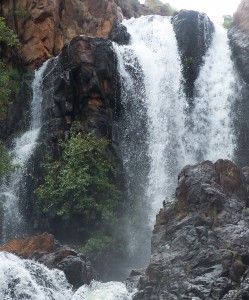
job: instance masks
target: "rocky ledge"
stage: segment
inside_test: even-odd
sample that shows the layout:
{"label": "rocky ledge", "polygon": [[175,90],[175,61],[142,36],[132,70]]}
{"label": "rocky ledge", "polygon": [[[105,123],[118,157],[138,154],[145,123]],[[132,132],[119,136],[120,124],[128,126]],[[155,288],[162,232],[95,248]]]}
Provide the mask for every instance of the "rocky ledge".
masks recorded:
{"label": "rocky ledge", "polygon": [[33,259],[43,264],[49,268],[56,268],[62,270],[65,274],[68,281],[71,284],[76,288],[84,284],[89,284],[93,279],[97,279],[97,276],[90,263],[84,256],[75,250],[71,248],[66,246],[62,246],[59,242],[55,240],[53,235],[46,233],[40,235],[27,238],[21,238],[13,240],[1,247],[0,251],[4,251],[12,253],[26,259]]}
{"label": "rocky ledge", "polygon": [[145,272],[133,271],[128,281],[129,284],[136,282],[139,291],[134,299],[153,300],[165,299],[169,300],[180,299],[188,300],[213,299],[231,300],[236,299],[244,300],[249,299],[249,205],[248,197],[249,179],[249,166],[241,169],[229,160],[219,160],[215,163],[208,161],[192,166],[188,165],[180,172],[178,184],[173,200],[165,205],[158,215],[153,233],[151,262]]}

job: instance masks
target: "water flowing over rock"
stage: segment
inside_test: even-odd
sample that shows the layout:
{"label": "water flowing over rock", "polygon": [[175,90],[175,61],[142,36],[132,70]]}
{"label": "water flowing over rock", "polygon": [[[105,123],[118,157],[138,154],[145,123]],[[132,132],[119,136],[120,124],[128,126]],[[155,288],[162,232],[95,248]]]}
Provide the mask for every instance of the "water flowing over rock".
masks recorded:
{"label": "water flowing over rock", "polygon": [[203,14],[196,11],[182,10],[174,16],[172,21],[176,35],[177,40],[182,62],[183,70],[183,74],[185,82],[185,90],[187,97],[192,98],[194,94],[194,83],[198,76],[200,68],[203,62],[203,57],[211,43],[212,39],[212,35],[214,31],[214,26],[206,14]]}
{"label": "water flowing over rock", "polygon": [[37,236],[26,238],[22,238],[11,241],[0,248],[0,251],[10,252],[23,258],[32,259],[46,266],[51,269],[56,268],[64,272],[68,281],[72,285],[77,288],[85,284],[89,284],[93,279],[97,279],[97,276],[95,272],[92,268],[90,262],[81,254],[75,250],[69,247],[60,245],[58,241],[55,240],[53,235],[46,233]]}
{"label": "water flowing over rock", "polygon": [[152,242],[152,252],[151,261],[143,276],[139,278],[138,286],[140,290],[134,299],[152,300],[163,299],[235,299],[247,299],[249,295],[248,275],[249,267],[248,257],[249,253],[248,224],[248,168],[241,169],[228,160],[218,160],[215,164],[208,161],[199,164],[185,167],[179,175],[177,188],[173,200],[160,210],[153,233]]}

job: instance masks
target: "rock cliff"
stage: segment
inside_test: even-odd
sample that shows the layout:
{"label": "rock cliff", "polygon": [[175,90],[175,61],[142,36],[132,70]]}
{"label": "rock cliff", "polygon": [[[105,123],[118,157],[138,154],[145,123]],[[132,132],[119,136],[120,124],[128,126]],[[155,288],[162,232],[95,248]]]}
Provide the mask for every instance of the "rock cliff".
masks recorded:
{"label": "rock cliff", "polygon": [[68,43],[75,37],[79,35],[95,36],[107,39],[111,30],[114,25],[125,17],[127,18],[156,13],[164,15],[169,15],[167,8],[161,8],[154,11],[136,1],[122,0],[69,0],[65,1],[61,0],[10,0],[3,0],[0,4],[0,15],[4,16],[9,24],[17,33],[23,45],[21,55],[26,65],[35,69],[48,59],[59,54],[64,45]]}
{"label": "rock cliff", "polygon": [[58,55],[62,48],[66,43],[70,42],[73,37],[82,34],[107,38],[114,23],[118,20],[122,19],[122,14],[121,10],[116,4],[114,0],[91,0],[87,1],[71,0],[67,1],[55,0],[45,0],[39,1],[29,0],[15,1],[3,0],[0,5],[0,10],[7,19],[8,23],[15,29],[23,45],[21,53],[26,65],[33,67],[40,66],[42,62],[54,56]]}
{"label": "rock cliff", "polygon": [[236,161],[240,166],[247,165],[249,164],[248,154],[249,148],[249,122],[248,118],[249,104],[248,105],[249,90],[248,86],[249,82],[249,28],[248,24],[249,4],[249,0],[243,0],[239,6],[237,11],[234,15],[233,20],[233,26],[229,29],[228,34],[230,41],[230,45],[232,50],[233,58],[235,63],[235,67],[238,73],[238,82],[240,83],[238,93],[238,99],[236,105],[233,110],[237,117],[235,123],[235,130],[237,137],[237,143],[236,156],[240,158],[240,159]]}
{"label": "rock cliff", "polygon": [[192,166],[186,166],[179,175],[178,184],[173,200],[162,209],[157,217],[152,239],[152,251],[151,262],[144,274],[133,271],[130,281],[136,281],[139,277],[138,284],[139,291],[134,299],[152,300],[161,299],[175,300],[180,299],[199,299],[224,299],[249,299],[249,234],[248,226],[249,218],[248,210],[249,204],[248,197],[249,171],[248,167],[241,169],[228,160],[219,160],[214,164],[208,161]]}

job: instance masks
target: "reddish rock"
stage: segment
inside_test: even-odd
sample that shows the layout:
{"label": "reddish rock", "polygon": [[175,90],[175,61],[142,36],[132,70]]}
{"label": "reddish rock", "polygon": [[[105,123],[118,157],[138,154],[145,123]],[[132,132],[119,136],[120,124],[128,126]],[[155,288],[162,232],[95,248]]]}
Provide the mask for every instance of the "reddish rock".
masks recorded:
{"label": "reddish rock", "polygon": [[36,236],[35,236],[28,238],[23,238],[15,239],[1,247],[0,251],[3,251],[10,252],[19,256],[27,258],[28,257],[35,254],[45,254],[52,253],[55,249],[55,241],[53,235],[47,233],[43,233],[43,234]]}
{"label": "reddish rock", "polygon": [[39,66],[46,60],[54,56],[58,55],[64,45],[69,42],[74,37],[81,34],[106,38],[108,37],[114,23],[121,17],[120,10],[114,0],[66,0],[68,1],[56,0],[31,1],[27,0],[17,1],[2,0],[0,6],[0,13],[5,16],[10,26],[15,29],[23,45],[21,54],[27,66],[35,68]]}
{"label": "reddish rock", "polygon": [[249,18],[248,20],[249,12],[249,0],[243,0],[240,4],[236,12],[233,16],[233,19],[234,25],[244,32],[247,36],[248,38],[249,36]]}

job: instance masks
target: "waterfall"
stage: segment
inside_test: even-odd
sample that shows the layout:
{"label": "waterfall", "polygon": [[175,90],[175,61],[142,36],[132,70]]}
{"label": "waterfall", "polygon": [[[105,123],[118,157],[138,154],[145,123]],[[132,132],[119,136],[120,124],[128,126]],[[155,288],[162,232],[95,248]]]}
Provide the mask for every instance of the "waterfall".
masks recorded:
{"label": "waterfall", "polygon": [[74,292],[71,285],[67,281],[63,272],[59,270],[50,270],[43,265],[31,260],[23,260],[12,254],[8,253],[0,253],[0,300],[26,300],[30,299],[35,300],[62,300],[60,299],[69,300],[131,300],[133,293],[128,291],[124,283],[114,282],[102,283],[93,281],[90,286],[84,285]]}
{"label": "waterfall", "polygon": [[231,119],[231,111],[235,98],[236,83],[231,55],[225,30],[217,25],[210,48],[207,52],[196,83],[193,104],[189,105],[183,92],[182,83],[182,69],[178,52],[176,38],[169,18],[158,16],[148,16],[123,22],[131,36],[131,41],[130,45],[121,46],[114,43],[114,48],[118,58],[118,66],[121,80],[122,116],[120,120],[120,146],[126,177],[132,219],[135,211],[135,222],[131,221],[127,230],[131,236],[129,250],[139,254],[134,265],[140,266],[145,265],[149,259],[150,245],[146,243],[150,237],[156,214],[162,206],[163,201],[172,201],[172,195],[176,187],[177,176],[180,170],[187,164],[194,164],[207,159],[215,161],[220,158],[233,158],[234,140],[233,125]]}
{"label": "waterfall", "polygon": [[233,159],[235,147],[235,136],[233,128],[231,111],[235,101],[236,90],[238,90],[233,63],[231,59],[231,52],[228,44],[227,31],[217,24],[212,43],[204,59],[204,64],[201,69],[199,76],[195,84],[195,91],[194,106],[188,119],[187,130],[186,135],[188,139],[188,150],[189,154],[192,158],[189,162],[199,162],[207,159],[215,162],[218,158]]}
{"label": "waterfall", "polygon": [[50,61],[46,61],[39,70],[36,71],[33,83],[33,99],[31,105],[31,119],[29,129],[19,137],[15,138],[13,142],[13,150],[11,150],[11,156],[13,156],[13,163],[19,167],[14,173],[4,180],[0,190],[0,198],[3,203],[3,210],[2,241],[4,242],[19,235],[24,234],[26,230],[25,221],[21,211],[20,203],[22,202],[22,194],[21,192],[24,184],[23,179],[27,170],[27,164],[29,159],[34,151],[39,134],[41,125],[41,115],[42,93],[42,86],[43,76],[49,62]]}
{"label": "waterfall", "polygon": [[[123,22],[132,38],[129,45],[121,46],[113,44],[118,60],[118,66],[121,83],[121,104],[122,110],[119,122],[120,138],[120,150],[126,177],[128,203],[130,218],[125,227],[129,240],[127,269],[145,267],[149,261],[151,232],[156,216],[164,201],[171,201],[176,185],[178,172],[188,163],[194,164],[207,159],[214,161],[220,158],[232,158],[235,146],[231,110],[234,104],[236,83],[231,55],[225,31],[217,26],[210,48],[207,52],[196,83],[193,104],[189,106],[182,88],[182,69],[174,32],[169,18],[158,16],[148,16]],[[45,299],[86,300],[131,300],[133,295],[123,283],[117,282],[102,283],[94,281],[88,286],[82,286],[75,292],[61,271],[48,269],[42,265],[29,260],[22,260],[11,254],[0,253],[0,298],[5,300],[16,299],[28,299],[41,300]],[[29,130],[20,137],[15,139],[13,148],[14,162],[23,166],[7,179],[1,188],[1,197],[4,209],[3,239],[7,240],[24,232],[25,224],[20,207],[20,189],[29,159],[35,148],[41,125],[42,84],[48,61],[36,72],[33,87],[32,117]]]}

